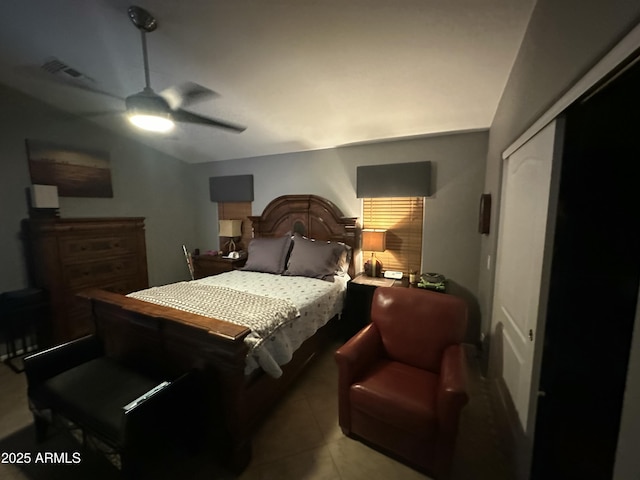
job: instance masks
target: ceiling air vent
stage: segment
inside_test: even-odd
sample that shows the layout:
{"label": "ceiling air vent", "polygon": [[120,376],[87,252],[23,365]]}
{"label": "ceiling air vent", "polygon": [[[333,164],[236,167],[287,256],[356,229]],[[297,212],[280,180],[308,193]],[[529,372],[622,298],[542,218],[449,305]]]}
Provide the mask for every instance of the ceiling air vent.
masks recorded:
{"label": "ceiling air vent", "polygon": [[96,82],[92,78],[85,75],[56,58],[55,57],[47,58],[41,66],[41,69],[50,74],[55,75],[65,75],[74,79],[79,80],[88,80],[92,82]]}

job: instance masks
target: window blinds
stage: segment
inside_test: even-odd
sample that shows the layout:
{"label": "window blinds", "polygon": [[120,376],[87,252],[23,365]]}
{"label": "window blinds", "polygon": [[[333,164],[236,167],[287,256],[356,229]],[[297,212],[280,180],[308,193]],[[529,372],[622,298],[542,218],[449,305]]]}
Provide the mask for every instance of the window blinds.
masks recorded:
{"label": "window blinds", "polygon": [[[386,229],[386,252],[377,252],[376,256],[383,265],[383,270],[394,270],[401,271],[406,274],[412,271],[420,272],[421,265],[424,197],[386,197],[382,198],[363,198],[363,227],[367,229]],[[371,256],[371,251],[363,251],[363,261],[367,261]]]}

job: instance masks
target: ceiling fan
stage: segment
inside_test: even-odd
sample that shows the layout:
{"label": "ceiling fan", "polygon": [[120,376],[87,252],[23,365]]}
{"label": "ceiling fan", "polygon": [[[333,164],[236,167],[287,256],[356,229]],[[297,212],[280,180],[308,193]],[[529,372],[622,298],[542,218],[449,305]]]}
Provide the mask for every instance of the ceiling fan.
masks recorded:
{"label": "ceiling fan", "polygon": [[146,34],[155,31],[158,25],[156,19],[146,10],[137,6],[130,6],[128,10],[128,15],[132,23],[140,30],[141,34],[145,79],[145,86],[142,91],[126,97],[125,102],[126,110],[129,121],[138,127],[146,130],[158,132],[169,132],[174,126],[174,122],[183,122],[226,129],[238,133],[244,131],[246,127],[189,112],[179,107],[200,101],[213,94],[212,91],[194,83],[187,83],[177,87],[171,87],[158,94],[151,88],[146,41]]}
{"label": "ceiling fan", "polygon": [[[204,116],[184,110],[181,107],[205,100],[217,94],[211,90],[192,82],[187,82],[177,86],[171,86],[158,94],[151,88],[146,41],[146,34],[155,31],[158,25],[156,19],[146,10],[137,6],[130,6],[128,10],[128,15],[131,21],[141,32],[145,85],[144,89],[123,99],[95,87],[91,83],[95,81],[56,59],[45,63],[38,74],[42,79],[42,70],[51,73],[65,72],[64,76],[47,75],[47,79],[54,79],[59,83],[116,98],[125,102],[125,113],[130,122],[136,126],[147,131],[159,133],[167,133],[173,129],[176,122],[200,125],[224,129],[237,133],[243,132],[247,127],[225,121]],[[117,112],[108,112],[87,112],[82,116],[100,116]]]}

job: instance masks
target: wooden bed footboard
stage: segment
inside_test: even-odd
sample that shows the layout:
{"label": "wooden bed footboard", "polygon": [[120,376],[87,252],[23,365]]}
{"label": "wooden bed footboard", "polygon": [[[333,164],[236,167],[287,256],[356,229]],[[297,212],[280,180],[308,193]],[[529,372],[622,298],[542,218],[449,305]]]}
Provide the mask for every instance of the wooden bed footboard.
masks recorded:
{"label": "wooden bed footboard", "polygon": [[80,296],[90,302],[96,329],[96,335],[102,343],[106,354],[126,363],[132,363],[157,375],[165,374],[174,376],[193,369],[198,371],[202,379],[205,437],[212,447],[235,470],[240,471],[248,465],[251,457],[251,439],[255,430],[305,367],[332,339],[335,322],[331,321],[301,345],[290,362],[282,367],[283,375],[276,379],[263,372],[247,377],[244,373],[248,348],[243,340],[250,330],[244,327],[97,289],[83,291]]}

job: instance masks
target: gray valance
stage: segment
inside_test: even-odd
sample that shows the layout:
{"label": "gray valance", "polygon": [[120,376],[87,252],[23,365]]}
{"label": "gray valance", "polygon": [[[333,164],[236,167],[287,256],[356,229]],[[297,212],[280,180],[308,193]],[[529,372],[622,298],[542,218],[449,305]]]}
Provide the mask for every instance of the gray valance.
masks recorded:
{"label": "gray valance", "polygon": [[431,161],[419,162],[361,166],[357,167],[357,198],[392,197],[425,197],[431,195]]}
{"label": "gray valance", "polygon": [[254,201],[253,175],[236,175],[234,176],[221,176],[209,178],[210,194],[210,198],[212,202],[241,202]]}

